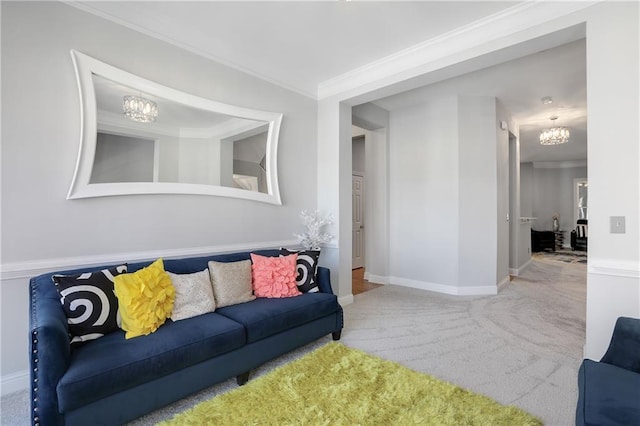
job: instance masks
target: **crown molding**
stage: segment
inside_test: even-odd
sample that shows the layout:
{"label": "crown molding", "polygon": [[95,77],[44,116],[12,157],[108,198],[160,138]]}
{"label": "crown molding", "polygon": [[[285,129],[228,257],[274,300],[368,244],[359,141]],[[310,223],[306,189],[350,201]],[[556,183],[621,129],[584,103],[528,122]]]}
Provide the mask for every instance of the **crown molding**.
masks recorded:
{"label": "crown molding", "polygon": [[204,51],[186,43],[184,43],[166,35],[154,31],[112,15],[93,6],[91,1],[87,1],[83,2],[71,0],[61,0],[64,4],[122,26],[137,32],[169,44],[199,56],[213,61],[235,70],[301,95],[311,99],[317,100],[316,93],[311,92],[275,79],[271,78],[247,68],[241,66],[217,56]]}
{"label": "crown molding", "polygon": [[317,98],[320,100],[341,94],[363,86],[383,82],[385,86],[394,83],[393,79],[400,81],[425,73],[424,66],[446,58],[451,58],[465,51],[542,24],[589,7],[604,0],[572,2],[549,2],[539,0],[520,3],[502,11],[443,34],[320,83],[318,87]]}
{"label": "crown molding", "polygon": [[591,6],[604,0],[553,2],[539,0],[523,2],[499,12],[435,37],[332,78],[319,83],[315,93],[308,89],[304,89],[267,76],[231,62],[173,38],[132,23],[96,8],[89,2],[62,0],[64,4],[180,48],[238,71],[315,100],[320,100],[352,90],[362,86],[382,82],[386,85],[393,83],[393,79],[400,81],[428,72],[423,66],[456,55],[470,49],[548,22]]}

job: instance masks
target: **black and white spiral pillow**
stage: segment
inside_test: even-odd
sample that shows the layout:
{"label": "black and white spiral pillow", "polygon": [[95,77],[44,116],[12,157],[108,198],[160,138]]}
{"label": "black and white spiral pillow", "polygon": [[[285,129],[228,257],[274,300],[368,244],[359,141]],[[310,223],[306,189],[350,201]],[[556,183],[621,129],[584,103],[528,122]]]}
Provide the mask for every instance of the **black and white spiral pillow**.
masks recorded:
{"label": "black and white spiral pillow", "polygon": [[318,261],[320,254],[320,250],[308,250],[294,251],[284,248],[280,248],[280,254],[283,255],[298,254],[296,267],[297,271],[296,283],[300,291],[304,293],[310,292],[308,293],[318,292],[317,273]]}
{"label": "black and white spiral pillow", "polygon": [[127,271],[127,265],[121,265],[116,267],[95,272],[72,275],[56,275],[52,276],[67,318],[69,333],[71,337],[71,343],[77,343],[97,339],[108,333],[118,330],[117,320],[118,310],[118,302],[114,289],[114,277]]}

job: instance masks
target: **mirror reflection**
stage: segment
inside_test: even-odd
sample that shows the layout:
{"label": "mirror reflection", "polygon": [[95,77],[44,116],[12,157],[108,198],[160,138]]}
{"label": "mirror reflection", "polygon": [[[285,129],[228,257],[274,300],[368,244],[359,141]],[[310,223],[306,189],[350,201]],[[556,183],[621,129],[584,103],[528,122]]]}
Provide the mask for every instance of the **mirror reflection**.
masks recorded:
{"label": "mirror reflection", "polygon": [[[267,193],[266,154],[269,122],[246,119],[194,108],[148,94],[93,74],[97,111],[97,138],[93,167],[89,183],[158,182],[184,183],[223,186],[258,192]],[[123,112],[123,99],[131,96],[153,103],[157,115],[147,122],[132,119]]]}
{"label": "mirror reflection", "polygon": [[133,194],[197,194],[239,198],[281,205],[277,175],[277,146],[282,114],[231,105],[196,96],[167,87],[119,69],[76,51],[71,51],[81,102],[81,139],[75,172],[68,195],[68,199]]}

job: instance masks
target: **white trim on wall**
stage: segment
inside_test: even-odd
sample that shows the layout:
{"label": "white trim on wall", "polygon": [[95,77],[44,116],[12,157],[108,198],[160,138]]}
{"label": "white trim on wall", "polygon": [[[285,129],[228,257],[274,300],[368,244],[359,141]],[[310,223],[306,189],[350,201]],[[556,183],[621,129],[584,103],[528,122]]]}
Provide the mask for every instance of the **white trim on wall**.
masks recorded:
{"label": "white trim on wall", "polygon": [[456,286],[422,281],[391,276],[393,277],[389,277],[389,284],[413,288],[440,293],[452,295],[466,296],[471,295],[496,295],[499,288],[495,285],[479,286]]}
{"label": "white trim on wall", "polygon": [[409,279],[400,277],[389,277],[370,274],[366,272],[364,278],[369,282],[386,285],[394,285],[413,288],[445,294],[462,296],[469,295],[494,295],[508,284],[510,280],[508,276],[503,279],[497,286],[472,286],[462,287]]}
{"label": "white trim on wall", "polygon": [[572,2],[524,2],[415,45],[320,83],[318,86],[317,99],[321,100],[353,91],[365,86],[386,86],[391,83],[410,78],[440,67],[425,69],[425,64],[433,64],[435,58],[454,57],[471,45],[476,46],[491,42],[507,34],[512,34],[547,23],[560,16],[568,15],[591,6],[598,1]]}
{"label": "white trim on wall", "polygon": [[510,278],[511,277],[507,276],[502,281],[498,283],[497,287],[497,291],[499,292],[505,288],[510,282]]}
{"label": "white trim on wall", "polygon": [[509,270],[510,274],[514,276],[518,276],[531,264],[533,259],[531,258],[529,258],[529,260],[523,264],[523,265],[516,269],[517,268],[510,268]]}
{"label": "white trim on wall", "polygon": [[373,274],[369,274],[371,273],[365,271],[364,275],[364,279],[370,282],[380,284],[386,285],[389,284],[389,278],[387,277]]}
{"label": "white trim on wall", "polygon": [[17,372],[5,375],[0,378],[0,395],[3,396],[16,392],[28,389],[30,379],[28,370],[23,370]]}
{"label": "white trim on wall", "polygon": [[640,278],[640,262],[636,261],[627,261],[607,259],[596,259],[588,258],[588,274],[593,274],[617,277],[636,278]]}
{"label": "white trim on wall", "polygon": [[345,306],[354,303],[354,298],[353,294],[348,294],[350,295],[343,296],[338,298],[338,301],[341,306]]}
{"label": "white trim on wall", "polygon": [[37,260],[31,261],[6,263],[1,265],[0,280],[4,280],[24,278],[30,278],[51,271],[98,266],[126,261],[130,263],[156,259],[160,257],[167,259],[176,258],[202,256],[236,252],[296,246],[300,244],[295,240],[283,240],[281,241],[272,241],[234,244],[213,246],[172,249],[109,254],[90,256],[80,256]]}

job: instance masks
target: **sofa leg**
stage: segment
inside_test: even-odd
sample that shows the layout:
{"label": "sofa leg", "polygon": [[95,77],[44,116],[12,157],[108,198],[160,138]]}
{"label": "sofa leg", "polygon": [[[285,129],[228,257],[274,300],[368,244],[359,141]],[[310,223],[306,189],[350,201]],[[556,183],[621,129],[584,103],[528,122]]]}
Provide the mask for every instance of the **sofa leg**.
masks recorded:
{"label": "sofa leg", "polygon": [[340,340],[341,336],[341,331],[343,330],[339,330],[339,331],[332,332],[332,337],[334,341],[336,341]]}
{"label": "sofa leg", "polygon": [[237,381],[238,386],[242,386],[248,382],[250,372],[248,371],[246,372],[241,374],[236,377]]}

